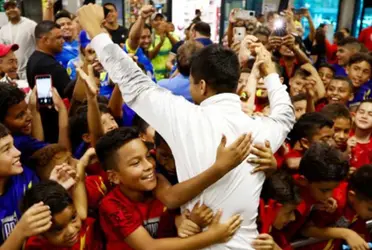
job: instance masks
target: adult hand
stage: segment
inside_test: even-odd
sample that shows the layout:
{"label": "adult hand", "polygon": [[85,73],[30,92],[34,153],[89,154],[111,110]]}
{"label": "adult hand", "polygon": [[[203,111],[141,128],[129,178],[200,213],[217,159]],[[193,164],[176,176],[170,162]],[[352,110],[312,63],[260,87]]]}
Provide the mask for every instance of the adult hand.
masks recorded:
{"label": "adult hand", "polygon": [[92,39],[99,34],[103,32],[101,27],[103,23],[104,19],[104,14],[102,6],[95,4],[89,4],[83,6],[77,11],[77,15],[79,19],[80,24],[83,30],[87,31],[91,39]]}
{"label": "adult hand", "polygon": [[284,35],[282,45],[284,45],[288,47],[289,49],[293,50],[295,46],[295,39],[293,35],[289,34],[285,36]]}
{"label": "adult hand", "polygon": [[239,8],[235,8],[231,10],[229,17],[229,21],[231,24],[235,24],[237,21],[237,19],[235,17],[236,14],[239,10]]}
{"label": "adult hand", "polygon": [[152,5],[144,5],[141,9],[140,11],[141,17],[145,20],[150,17],[151,17],[152,14],[155,13],[155,10]]}
{"label": "adult hand", "polygon": [[266,48],[262,45],[261,47],[257,48],[256,49],[257,56],[256,58],[260,63],[262,60],[263,64],[262,62],[260,69],[261,75],[263,78],[272,73],[276,73],[276,70],[275,65],[272,60],[271,58],[271,54],[270,52],[266,50]]}
{"label": "adult hand", "polygon": [[267,49],[270,51],[280,48],[280,47],[282,44],[282,38],[277,36],[270,36],[268,42]]}
{"label": "adult hand", "polygon": [[245,64],[248,60],[252,54],[252,53],[250,48],[252,44],[257,42],[258,40],[255,36],[249,35],[247,35],[241,43],[240,47],[239,56],[239,60],[241,65]]}
{"label": "adult hand", "polygon": [[51,212],[49,206],[44,205],[43,202],[38,202],[40,203],[35,204],[28,209],[22,216],[20,220],[16,225],[16,229],[19,229],[18,233],[19,232],[23,238],[27,238],[33,236],[39,235],[49,230],[52,224],[52,219]]}

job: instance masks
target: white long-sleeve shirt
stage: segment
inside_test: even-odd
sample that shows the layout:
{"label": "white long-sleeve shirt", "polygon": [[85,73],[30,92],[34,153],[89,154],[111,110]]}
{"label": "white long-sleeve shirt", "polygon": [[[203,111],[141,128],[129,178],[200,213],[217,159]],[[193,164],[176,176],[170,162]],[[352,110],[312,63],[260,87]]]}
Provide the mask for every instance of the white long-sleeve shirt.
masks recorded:
{"label": "white long-sleeve shirt", "polygon": [[28,60],[31,55],[35,50],[36,44],[34,33],[36,25],[38,25],[34,21],[24,17],[21,17],[21,20],[15,25],[10,22],[1,27],[0,32],[0,43],[7,44],[19,44],[19,49],[15,52],[18,62],[18,74],[21,79],[26,79],[26,68]]}
{"label": "white long-sleeve shirt", "polygon": [[[202,102],[200,107],[189,102],[182,97],[175,96],[169,91],[160,87],[151,81],[122,49],[113,43],[107,34],[100,34],[93,39],[91,43],[97,54],[100,61],[109,74],[112,80],[119,85],[121,92],[126,103],[158,132],[167,142],[172,150],[175,159],[178,179],[181,182],[196,176],[213,164],[216,158],[216,151],[223,133],[227,138],[227,144],[231,143],[244,133],[251,132],[256,143],[269,140],[272,148],[275,151],[281,146],[295,121],[294,113],[286,87],[281,84],[277,74],[271,74],[264,79],[268,91],[271,111],[270,117],[256,118],[250,117],[241,111],[239,95],[226,93],[215,95]],[[198,197],[183,207],[191,210],[194,204],[199,200],[215,210],[219,208],[223,210],[222,222],[236,213],[241,214],[244,220],[240,229],[229,243],[209,247],[208,249],[252,249],[250,242],[258,236],[256,220],[260,194],[265,177],[263,173],[251,174],[253,166],[246,162],[243,163],[205,191]]]}

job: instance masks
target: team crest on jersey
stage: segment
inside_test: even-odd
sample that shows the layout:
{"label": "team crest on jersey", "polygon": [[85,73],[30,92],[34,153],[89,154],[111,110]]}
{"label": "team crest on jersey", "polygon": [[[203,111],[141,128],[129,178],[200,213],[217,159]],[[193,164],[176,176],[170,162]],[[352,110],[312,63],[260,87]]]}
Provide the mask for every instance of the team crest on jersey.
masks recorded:
{"label": "team crest on jersey", "polygon": [[4,240],[7,239],[15,227],[18,221],[18,218],[16,212],[13,213],[15,214],[6,217],[2,219],[1,218],[2,232],[2,236]]}

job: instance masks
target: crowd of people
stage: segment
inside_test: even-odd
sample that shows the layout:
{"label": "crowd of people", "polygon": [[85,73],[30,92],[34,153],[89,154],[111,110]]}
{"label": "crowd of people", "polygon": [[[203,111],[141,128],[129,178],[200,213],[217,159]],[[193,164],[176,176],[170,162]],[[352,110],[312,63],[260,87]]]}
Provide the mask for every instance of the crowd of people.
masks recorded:
{"label": "crowd of people", "polygon": [[[347,28],[336,31],[332,42],[326,38],[327,24],[315,28],[309,10],[298,12],[290,8],[280,13],[270,12],[254,18],[242,19],[237,8],[232,11],[222,45],[215,44],[211,39],[211,29],[199,10],[185,31],[185,40],[175,34],[174,25],[150,5],[143,6],[135,23],[128,29],[118,24],[118,13],[113,3],[84,5],[74,14],[64,10],[56,12],[52,1],[48,1],[40,24],[22,16],[16,0],[7,0],[4,5],[9,22],[0,29],[0,201],[1,250],[35,249],[107,250],[130,249],[138,250],[247,249],[268,250],[293,249],[293,242],[314,237],[313,243],[300,247],[306,249],[371,249],[371,233],[367,224],[372,215],[372,27],[363,30],[358,39],[351,36]],[[311,30],[305,31],[300,23],[303,18],[307,19]]]}

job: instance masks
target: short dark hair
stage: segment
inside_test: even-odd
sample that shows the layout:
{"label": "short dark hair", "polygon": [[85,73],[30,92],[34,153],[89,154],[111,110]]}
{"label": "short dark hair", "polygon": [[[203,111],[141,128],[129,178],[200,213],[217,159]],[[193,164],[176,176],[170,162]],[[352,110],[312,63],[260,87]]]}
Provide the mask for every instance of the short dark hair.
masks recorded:
{"label": "short dark hair", "polygon": [[191,67],[190,63],[192,59],[192,57],[195,53],[203,48],[202,44],[196,41],[186,41],[177,51],[177,67],[180,73],[184,76],[189,76],[190,74],[190,67]]}
{"label": "short dark hair", "polygon": [[371,56],[365,53],[357,53],[351,56],[349,61],[348,66],[350,66],[356,63],[364,62],[364,61],[368,63],[372,69],[372,60]]}
{"label": "short dark hair", "polygon": [[70,196],[64,187],[54,181],[49,180],[34,185],[29,189],[25,193],[21,207],[21,210],[24,212],[28,210],[32,206],[37,203],[42,202],[50,208],[51,214],[52,216],[61,212],[66,208],[71,205],[73,205],[73,202]]}
{"label": "short dark hair", "polygon": [[323,114],[330,119],[334,121],[335,120],[339,118],[343,118],[351,120],[351,116],[350,112],[346,106],[342,104],[338,103],[334,103],[336,104],[329,104],[324,107],[321,111],[322,115]]}
{"label": "short dark hair", "polygon": [[300,68],[296,70],[294,76],[294,77],[298,77],[299,76],[303,78],[306,77],[310,76],[310,73],[307,71],[303,69]]}
{"label": "short dark hair", "polygon": [[318,71],[322,68],[326,68],[330,69],[333,73],[334,75],[335,73],[335,69],[334,68],[331,64],[325,63],[321,63],[318,67]]}
{"label": "short dark hair", "polygon": [[362,104],[367,103],[368,103],[372,104],[372,99],[365,99],[367,100],[362,100],[358,106],[357,111],[358,111]]}
{"label": "short dark hair", "polygon": [[340,46],[351,46],[355,48],[359,51],[362,49],[362,44],[355,38],[351,36],[347,37],[339,41],[337,45]]}
{"label": "short dark hair", "polygon": [[343,32],[339,31],[334,33],[334,38],[338,40],[336,41],[340,41],[344,39],[345,38],[345,34]]}
{"label": "short dark hair", "polygon": [[303,138],[305,138],[309,140],[316,134],[318,130],[324,128],[322,127],[327,127],[332,128],[334,123],[331,119],[327,118],[324,114],[317,112],[312,112],[310,113],[306,113],[303,115],[301,117],[295,124],[292,130],[288,135],[290,142],[290,143],[293,147],[295,143]]}
{"label": "short dark hair", "polygon": [[365,165],[356,170],[350,178],[348,189],[354,191],[358,198],[360,199],[369,201],[372,200],[372,190],[370,186],[372,182],[372,165],[368,164],[370,165]]}
{"label": "short dark hair", "polygon": [[127,143],[135,139],[139,138],[139,133],[137,129],[129,127],[121,127],[121,128],[113,130],[109,132],[99,139],[95,147],[97,156],[100,162],[105,170],[118,169],[117,162],[118,154],[117,156],[117,151],[123,146]]}
{"label": "short dark hair", "polygon": [[271,199],[274,200],[283,205],[290,204],[297,204],[301,202],[301,198],[298,186],[296,185],[292,176],[283,170],[279,170],[268,178],[264,182],[261,194],[261,198],[267,201]]}
{"label": "short dark hair", "polygon": [[59,10],[55,16],[55,21],[56,23],[58,19],[63,18],[67,18],[71,20],[73,20],[72,15],[71,13],[66,10],[60,10],[60,12]]}
{"label": "short dark hair", "polygon": [[[77,149],[75,148],[81,143],[82,139],[81,139],[84,134],[89,132],[88,123],[88,107],[87,105],[83,105],[78,108],[77,108],[76,112],[74,116],[70,117],[69,122],[69,135],[71,140],[72,146],[73,149]],[[101,113],[101,114],[105,114],[109,113],[110,115],[110,111],[106,104],[99,103],[99,109]]]}
{"label": "short dark hair", "polygon": [[6,126],[0,123],[0,139],[1,139],[9,135],[10,135],[10,133],[8,129],[7,130]]}
{"label": "short dark hair", "polygon": [[56,24],[55,22],[49,21],[43,21],[39,23],[38,23],[36,27],[35,28],[35,37],[36,39],[40,39],[45,35],[52,31],[54,29],[60,29],[60,25]]}
{"label": "short dark hair", "polygon": [[14,105],[16,105],[25,100],[25,93],[17,87],[5,82],[0,82],[0,122],[2,122],[3,123],[8,112],[9,108],[10,108]]}
{"label": "short dark hair", "polygon": [[104,8],[107,6],[112,6],[116,11],[117,9],[117,8],[115,4],[110,2],[108,2],[104,4],[103,7]]}
{"label": "short dark hair", "polygon": [[[334,76],[331,80],[331,82],[335,80],[339,81],[343,81],[347,83],[349,88],[350,93],[353,93],[354,91],[354,87],[352,82],[350,78],[346,76]],[[329,85],[328,86],[329,88]]]}
{"label": "short dark hair", "polygon": [[205,22],[200,21],[196,23],[195,24],[193,29],[197,32],[204,36],[206,36],[210,37],[211,35],[211,29],[209,24]]}
{"label": "short dark hair", "polygon": [[234,51],[230,49],[223,48],[222,46],[213,44],[206,47],[197,52],[192,58],[191,63],[191,74],[195,80],[195,83],[199,83],[200,80],[204,80],[211,88],[217,92],[217,94],[222,93],[235,93],[240,75],[240,68],[238,59]]}
{"label": "short dark hair", "polygon": [[292,97],[291,98],[291,102],[294,103],[305,100],[307,100],[307,95],[303,93],[301,93],[296,95]]}
{"label": "short dark hair", "polygon": [[259,26],[258,29],[257,27],[253,33],[254,36],[258,35],[262,35],[268,37],[269,37],[271,33],[269,28],[265,26]]}
{"label": "short dark hair", "polygon": [[305,153],[301,160],[299,168],[299,174],[303,175],[309,182],[325,182],[332,181],[339,182],[345,179],[348,173],[349,169],[349,163],[338,149],[332,147],[325,143],[313,143],[310,147]]}

